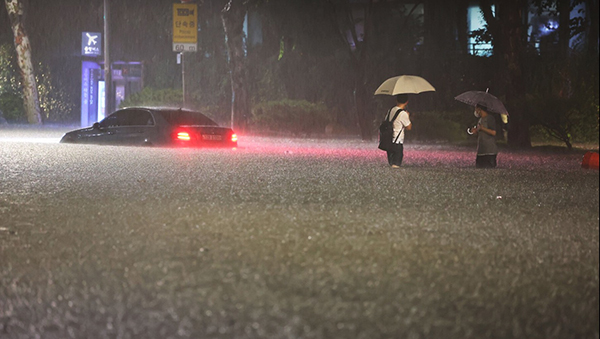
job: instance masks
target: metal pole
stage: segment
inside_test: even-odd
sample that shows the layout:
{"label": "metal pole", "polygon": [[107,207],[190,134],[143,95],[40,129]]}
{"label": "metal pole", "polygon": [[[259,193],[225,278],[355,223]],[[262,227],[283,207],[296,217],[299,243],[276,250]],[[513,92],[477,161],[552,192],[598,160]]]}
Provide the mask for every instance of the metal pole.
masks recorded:
{"label": "metal pole", "polygon": [[182,72],[182,83],[183,101],[183,106],[185,109],[186,105],[186,95],[185,76],[185,63],[184,52],[181,52],[181,56]]}
{"label": "metal pole", "polygon": [[109,48],[109,19],[110,21],[109,12],[109,0],[104,0],[104,69],[105,91],[105,116],[107,116],[113,111],[112,96],[112,74],[110,57]]}
{"label": "metal pole", "polygon": [[[185,76],[185,64],[184,51],[182,51],[181,54],[182,74],[182,93],[183,99],[182,97],[183,104],[184,109],[186,105],[186,95]],[[190,2],[190,0],[181,0],[181,3],[184,4]]]}
{"label": "metal pole", "polygon": [[231,109],[231,129],[234,129],[234,125],[235,107],[235,94],[236,94],[234,86],[232,84],[232,90]]}

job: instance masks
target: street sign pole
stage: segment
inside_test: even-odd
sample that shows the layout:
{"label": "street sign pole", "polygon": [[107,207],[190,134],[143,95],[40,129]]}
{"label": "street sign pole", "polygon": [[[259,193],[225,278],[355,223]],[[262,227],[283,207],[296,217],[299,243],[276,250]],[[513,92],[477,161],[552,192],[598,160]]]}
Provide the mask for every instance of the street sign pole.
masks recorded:
{"label": "street sign pole", "polygon": [[109,0],[104,0],[104,69],[105,91],[105,115],[107,116],[111,113],[113,109],[112,98],[112,72],[110,60],[109,45]]}
{"label": "street sign pole", "polygon": [[186,94],[185,73],[185,52],[195,52],[197,48],[197,5],[189,2],[191,0],[181,0],[181,4],[173,4],[173,51],[179,53],[181,61],[182,73],[183,106],[185,107],[187,102]]}
{"label": "street sign pole", "polygon": [[183,107],[186,107],[186,94],[185,75],[185,61],[184,52],[181,52],[181,61],[182,77],[182,81]]}

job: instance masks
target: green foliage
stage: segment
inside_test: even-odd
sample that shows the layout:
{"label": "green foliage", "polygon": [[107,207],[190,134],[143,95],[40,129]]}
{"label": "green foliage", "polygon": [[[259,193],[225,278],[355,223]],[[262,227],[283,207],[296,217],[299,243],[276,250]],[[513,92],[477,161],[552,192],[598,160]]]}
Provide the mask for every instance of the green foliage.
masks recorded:
{"label": "green foliage", "polygon": [[182,91],[174,89],[155,89],[150,87],[146,87],[141,91],[131,95],[121,102],[121,107],[142,106],[158,106],[181,107],[183,99]]}
{"label": "green foliage", "polygon": [[264,58],[267,53],[257,49],[255,52],[249,55],[249,73],[252,78],[257,80],[250,82],[253,102],[257,102],[276,101],[288,98],[287,92],[279,70],[281,63],[273,57]]}
{"label": "green foliage", "polygon": [[466,128],[474,123],[467,112],[461,111],[451,112],[429,111],[412,113],[410,117],[413,127],[411,131],[406,134],[407,140],[432,141],[462,142],[467,140]]}
{"label": "green foliage", "polygon": [[527,111],[534,120],[536,125],[542,126],[543,135],[560,140],[571,147],[572,141],[572,127],[571,116],[575,115],[577,111],[574,107],[575,102],[570,99],[555,97],[548,98],[546,97],[537,97],[529,96],[527,99]]}
{"label": "green foliage", "polygon": [[25,114],[24,116],[23,109],[24,111],[23,100],[19,94],[9,93],[0,93],[0,109],[3,113],[3,117],[9,122],[16,123],[26,123]]}
{"label": "green foliage", "polygon": [[17,67],[14,47],[9,44],[0,45],[0,93],[2,93],[19,90],[20,84],[17,79],[18,70]]}
{"label": "green foliage", "polygon": [[[121,108],[136,106],[172,107],[182,107],[183,96],[181,90],[167,89],[155,89],[150,87],[146,87],[141,91],[131,95],[121,102]],[[198,110],[207,116],[219,123],[225,125],[229,124],[231,111],[229,107],[225,107],[218,105],[202,105],[197,97],[193,97],[186,103],[186,107]]]}
{"label": "green foliage", "polygon": [[528,111],[535,122],[535,126],[539,126],[538,133],[546,139],[556,139],[562,141],[571,149],[573,142],[598,142],[598,106],[593,107],[584,104],[576,98],[544,97],[530,97],[528,99]]}
{"label": "green foliage", "polygon": [[598,110],[599,97],[598,90],[598,61],[586,56],[573,55],[568,63],[539,58],[529,62],[528,74],[530,89],[527,99],[527,113],[534,130],[543,139],[558,139],[571,148],[573,142],[598,142],[599,119]]}
{"label": "green foliage", "polygon": [[[36,78],[40,107],[42,114],[42,118],[44,122],[62,122],[66,121],[74,114],[76,107],[73,99],[63,84],[60,77],[54,75],[50,68],[39,62],[36,72]],[[0,46],[0,110],[3,111],[5,119],[10,122],[21,123],[26,123],[23,102],[23,94],[20,79],[21,76],[18,70],[14,48],[8,44]]]}
{"label": "green foliage", "polygon": [[231,110],[229,107],[215,106],[201,106],[198,104],[192,104],[193,107],[200,112],[205,115],[212,119],[216,122],[222,126],[226,126],[230,125],[231,121]]}
{"label": "green foliage", "polygon": [[39,64],[36,79],[38,89],[40,105],[42,116],[44,122],[64,122],[70,119],[74,114],[76,110],[76,106],[73,99],[62,83],[59,77],[55,77],[49,67]]}
{"label": "green foliage", "polygon": [[331,121],[331,117],[325,105],[312,103],[302,100],[281,100],[262,103],[255,105],[252,111],[251,128],[256,131],[263,132],[298,136],[302,135],[321,134],[325,132],[325,128]]}
{"label": "green foliage", "polygon": [[0,46],[0,109],[3,113],[4,118],[9,122],[26,122],[24,115],[24,110],[22,96],[20,89],[20,85],[14,49],[11,44],[5,44]]}

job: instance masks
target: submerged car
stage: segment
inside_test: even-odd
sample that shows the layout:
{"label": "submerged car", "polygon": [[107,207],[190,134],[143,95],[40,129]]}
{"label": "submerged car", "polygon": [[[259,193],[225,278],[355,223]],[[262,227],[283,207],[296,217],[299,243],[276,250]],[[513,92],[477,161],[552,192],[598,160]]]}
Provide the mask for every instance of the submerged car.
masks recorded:
{"label": "submerged car", "polygon": [[174,146],[193,147],[237,147],[237,136],[232,129],[220,126],[202,113],[185,109],[169,108],[132,107],[118,110],[99,122],[95,123],[90,127],[67,132],[59,142],[64,143],[77,143],[119,145]]}

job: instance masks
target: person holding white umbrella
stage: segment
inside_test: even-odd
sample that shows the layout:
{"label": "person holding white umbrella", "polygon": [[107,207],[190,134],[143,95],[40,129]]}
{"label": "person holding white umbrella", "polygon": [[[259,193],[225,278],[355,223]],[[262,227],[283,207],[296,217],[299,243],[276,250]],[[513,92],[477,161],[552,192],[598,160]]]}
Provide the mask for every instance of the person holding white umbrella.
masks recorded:
{"label": "person holding white umbrella", "polygon": [[424,79],[418,76],[407,75],[403,75],[388,79],[380,85],[374,94],[377,95],[392,95],[396,96],[397,105],[390,109],[384,120],[391,121],[393,125],[392,144],[385,148],[379,147],[386,151],[389,165],[393,168],[400,168],[404,157],[404,148],[405,130],[412,130],[412,123],[410,120],[410,114],[406,109],[408,102],[408,94],[416,94],[424,92],[435,91],[435,88]]}
{"label": "person holding white umbrella", "polygon": [[406,109],[408,102],[408,94],[398,94],[396,97],[397,106],[391,108],[386,118],[393,123],[392,146],[386,151],[389,165],[395,169],[400,168],[404,157],[404,147],[403,147],[405,136],[405,130],[412,130],[412,124],[410,120],[410,114]]}

